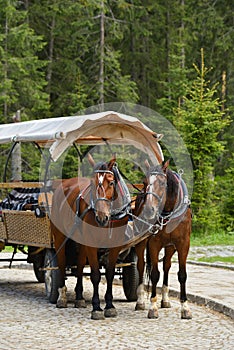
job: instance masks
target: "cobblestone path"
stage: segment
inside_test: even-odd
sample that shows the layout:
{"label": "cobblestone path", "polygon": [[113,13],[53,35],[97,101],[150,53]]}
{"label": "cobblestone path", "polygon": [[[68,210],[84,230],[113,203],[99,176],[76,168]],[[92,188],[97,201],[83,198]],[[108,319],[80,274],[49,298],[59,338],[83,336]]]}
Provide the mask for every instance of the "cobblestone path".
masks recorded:
{"label": "cobblestone path", "polygon": [[[94,321],[90,319],[91,306],[90,302],[92,289],[89,279],[85,278],[84,288],[87,305],[87,309],[77,309],[73,308],[75,278],[68,278],[67,283],[69,295],[68,309],[58,309],[46,300],[44,285],[37,282],[32,270],[28,269],[23,270],[16,268],[10,269],[0,268],[0,328],[1,332],[0,343],[0,350],[38,350],[71,350],[75,349],[84,350],[115,349],[120,350],[143,349],[162,350],[166,349],[181,350],[209,350],[222,349],[229,350],[233,349],[234,339],[234,321],[227,317],[195,304],[190,304],[193,315],[193,320],[180,320],[180,306],[177,299],[172,299],[172,309],[159,309],[159,320],[147,320],[147,311],[134,312],[135,302],[127,302],[121,286],[114,286],[114,303],[118,311],[117,318],[100,321]],[[105,292],[105,283],[101,283],[100,293],[102,300]],[[147,295],[146,296],[146,304],[148,304]]]}

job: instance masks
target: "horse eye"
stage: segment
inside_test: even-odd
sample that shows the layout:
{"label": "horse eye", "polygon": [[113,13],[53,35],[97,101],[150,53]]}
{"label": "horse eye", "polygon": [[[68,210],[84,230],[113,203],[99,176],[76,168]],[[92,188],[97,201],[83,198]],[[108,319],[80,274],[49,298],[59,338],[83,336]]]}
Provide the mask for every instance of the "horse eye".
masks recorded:
{"label": "horse eye", "polygon": [[114,185],[114,181],[110,181],[109,186],[113,186]]}

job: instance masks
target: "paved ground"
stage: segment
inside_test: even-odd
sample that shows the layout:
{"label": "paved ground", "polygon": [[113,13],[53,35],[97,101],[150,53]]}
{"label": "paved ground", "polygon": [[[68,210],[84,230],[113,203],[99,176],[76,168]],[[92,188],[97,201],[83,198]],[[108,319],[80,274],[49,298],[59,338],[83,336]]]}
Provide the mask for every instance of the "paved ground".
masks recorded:
{"label": "paved ground", "polygon": [[[114,291],[115,305],[118,311],[118,316],[114,319],[107,319],[103,321],[94,321],[90,319],[91,304],[90,306],[91,288],[89,279],[85,279],[85,296],[88,301],[86,309],[77,309],[73,308],[75,278],[68,278],[69,304],[67,309],[56,309],[55,305],[49,304],[45,297],[44,286],[36,282],[33,271],[29,270],[11,269],[13,270],[0,269],[0,318],[1,335],[0,350],[26,350],[30,349],[50,350],[61,349],[65,350],[80,349],[96,350],[101,349],[123,349],[127,350],[134,349],[151,349],[162,350],[166,349],[181,350],[209,350],[221,349],[229,350],[233,349],[234,339],[234,323],[232,319],[219,313],[213,312],[206,308],[194,304],[190,304],[193,315],[193,320],[180,320],[180,306],[178,300],[172,299],[172,309],[160,309],[158,320],[150,320],[146,318],[147,311],[134,312],[135,303],[126,302],[121,286],[115,286]],[[106,285],[102,282],[100,290],[102,301]]]}
{"label": "paved ground", "polygon": [[[46,301],[44,285],[37,283],[33,271],[23,265],[24,269],[14,268],[10,269],[0,268],[0,327],[1,331],[0,350],[8,349],[13,350],[32,349],[48,350],[97,349],[149,349],[162,350],[166,349],[181,350],[210,350],[221,349],[229,350],[233,349],[234,339],[234,322],[232,318],[211,310],[216,305],[225,305],[226,310],[233,311],[233,290],[234,272],[225,269],[200,266],[188,264],[188,284],[187,288],[189,295],[204,301],[207,306],[200,306],[190,303],[193,316],[193,320],[180,320],[180,306],[177,298],[172,298],[172,309],[159,309],[159,320],[147,320],[147,311],[134,312],[135,303],[126,302],[122,287],[118,285],[114,287],[114,299],[118,314],[117,318],[100,321],[94,321],[90,319],[90,313],[91,285],[89,279],[85,279],[85,296],[88,301],[86,309],[77,309],[73,308],[75,278],[68,278],[69,304],[67,309],[60,310]],[[170,284],[173,290],[178,290],[177,273],[177,264],[173,263],[170,276]],[[102,300],[105,292],[105,284],[101,283],[100,292]],[[148,304],[147,294],[145,303]]]}
{"label": "paved ground", "polygon": [[[189,299],[199,304],[208,306],[214,310],[222,312],[234,319],[234,270],[225,269],[202,265],[187,264],[187,290]],[[179,283],[177,277],[178,265],[173,262],[170,274],[170,283],[171,294],[176,295],[179,288]],[[161,277],[161,284],[162,282],[162,275]]]}
{"label": "paved ground", "polygon": [[232,245],[226,246],[208,246],[194,247],[190,247],[190,249],[188,259],[191,260],[198,260],[199,258],[216,256],[217,257],[225,257],[234,256],[234,246]]}

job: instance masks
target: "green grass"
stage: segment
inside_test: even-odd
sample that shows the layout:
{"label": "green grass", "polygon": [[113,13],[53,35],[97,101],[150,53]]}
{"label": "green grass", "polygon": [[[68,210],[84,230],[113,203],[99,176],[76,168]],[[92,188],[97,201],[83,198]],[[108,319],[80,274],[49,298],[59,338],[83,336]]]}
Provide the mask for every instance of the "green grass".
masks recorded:
{"label": "green grass", "polygon": [[5,246],[4,251],[7,252],[13,252],[14,250],[15,249],[11,246]]}
{"label": "green grass", "polygon": [[222,245],[234,245],[234,234],[228,233],[216,233],[208,235],[207,234],[203,235],[197,235],[192,233],[191,238],[191,246],[195,246]]}
{"label": "green grass", "polygon": [[[214,246],[214,245],[219,246],[234,245],[234,234],[232,233],[228,233],[221,232],[217,233],[213,233],[209,235],[205,234],[205,235],[192,233],[191,238],[191,246],[197,247]],[[202,257],[197,260],[198,261],[204,262],[213,263],[234,264],[234,256],[222,257],[224,256],[213,256],[209,257]]]}
{"label": "green grass", "polygon": [[213,263],[218,262],[233,264],[234,264],[234,256],[224,257],[217,256],[214,256],[210,257],[203,257],[198,259],[198,261],[205,262]]}

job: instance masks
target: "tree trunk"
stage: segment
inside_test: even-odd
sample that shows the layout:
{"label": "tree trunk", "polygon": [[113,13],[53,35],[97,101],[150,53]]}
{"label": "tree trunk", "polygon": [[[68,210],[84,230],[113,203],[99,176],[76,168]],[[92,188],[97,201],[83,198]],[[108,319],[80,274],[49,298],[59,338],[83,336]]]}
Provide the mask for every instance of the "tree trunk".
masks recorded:
{"label": "tree trunk", "polygon": [[[12,173],[11,181],[15,182],[20,181],[22,180],[21,161],[21,147],[20,143],[17,143],[12,153],[11,174]],[[20,122],[21,118],[20,114],[20,110],[18,110],[13,118],[14,122]]]}
{"label": "tree trunk", "polygon": [[100,92],[100,96],[99,101],[101,109],[102,110],[103,110],[104,100],[104,47],[105,43],[104,30],[104,3],[102,0],[101,6],[100,25],[100,67],[99,74]]}
{"label": "tree trunk", "polygon": [[55,14],[53,14],[52,22],[50,28],[50,34],[49,51],[49,62],[48,66],[46,80],[47,78],[48,86],[48,92],[50,95],[51,89],[52,71],[53,58],[54,46],[54,37],[55,19]]}

